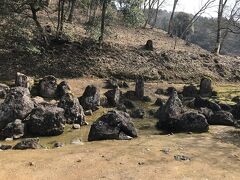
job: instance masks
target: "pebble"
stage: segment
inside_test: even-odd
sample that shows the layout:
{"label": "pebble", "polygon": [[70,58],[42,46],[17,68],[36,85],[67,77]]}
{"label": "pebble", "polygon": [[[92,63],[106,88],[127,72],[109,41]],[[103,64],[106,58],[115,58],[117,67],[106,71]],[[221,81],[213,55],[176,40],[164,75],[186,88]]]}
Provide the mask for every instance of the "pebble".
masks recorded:
{"label": "pebble", "polygon": [[80,129],[82,127],[78,124],[73,124],[72,128],[75,129]]}
{"label": "pebble", "polygon": [[174,158],[176,161],[189,161],[192,159],[184,155],[175,155]]}
{"label": "pebble", "polygon": [[57,143],[54,143],[53,147],[55,148],[59,148],[64,146],[64,143],[60,142],[55,142]]}
{"label": "pebble", "polygon": [[8,141],[13,141],[13,138],[6,138],[5,141],[10,142]]}
{"label": "pebble", "polygon": [[72,140],[71,143],[71,144],[78,145],[84,145],[83,141],[82,143],[80,139],[74,139],[76,140]]}

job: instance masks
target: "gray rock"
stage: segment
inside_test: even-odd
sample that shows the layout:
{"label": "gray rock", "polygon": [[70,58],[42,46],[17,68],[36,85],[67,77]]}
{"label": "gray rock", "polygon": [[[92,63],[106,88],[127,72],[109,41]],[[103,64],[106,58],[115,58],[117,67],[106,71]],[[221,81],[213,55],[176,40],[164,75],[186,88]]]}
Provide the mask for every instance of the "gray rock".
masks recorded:
{"label": "gray rock", "polygon": [[27,128],[28,132],[34,135],[47,136],[54,136],[62,134],[64,131],[65,124],[66,120],[64,116],[64,109],[53,106],[48,106],[44,107],[38,107],[34,109],[31,113],[28,121],[27,122]]}
{"label": "gray rock", "polygon": [[24,74],[18,72],[16,73],[15,82],[15,86],[18,86],[26,88],[31,89],[32,85],[34,84],[34,80],[33,79],[29,77]]}
{"label": "gray rock", "polygon": [[200,95],[203,97],[211,97],[212,95],[212,91],[213,91],[212,87],[212,83],[211,79],[205,77],[201,79],[200,88]]}
{"label": "gray rock", "polygon": [[7,125],[2,131],[1,130],[0,137],[3,139],[10,138],[17,139],[22,138],[20,137],[24,136],[25,125],[24,124],[21,120],[18,119],[16,120],[15,121],[8,124]]}
{"label": "gray rock", "polygon": [[198,96],[198,91],[197,87],[193,85],[188,85],[190,86],[184,86],[183,91],[182,93],[184,97],[194,97]]}
{"label": "gray rock", "polygon": [[53,76],[50,76],[52,75],[44,77],[41,81],[40,79],[39,86],[39,92],[42,97],[49,98],[54,98],[56,97],[57,83],[57,79]]}
{"label": "gray rock", "polygon": [[42,147],[41,146],[39,143],[39,138],[29,138],[25,139],[18,143],[13,147],[13,149],[18,150],[34,149],[38,149]]}
{"label": "gray rock", "polygon": [[143,77],[139,77],[136,81],[135,90],[135,94],[138,99],[143,99],[144,95],[144,81]]}
{"label": "gray rock", "polygon": [[7,95],[5,100],[4,101],[0,106],[0,130],[4,128],[7,124],[12,122],[16,120],[17,119],[25,119],[32,110],[34,107],[34,103],[31,99],[29,90],[27,88],[19,87],[13,87],[15,88],[11,88],[11,89]]}
{"label": "gray rock", "polygon": [[234,119],[233,115],[229,112],[223,111],[217,111],[219,112],[216,112],[213,114],[211,116],[208,120],[208,123],[211,125],[220,125],[233,126],[234,124]]}
{"label": "gray rock", "polygon": [[134,118],[139,118],[143,119],[145,115],[145,113],[144,109],[140,108],[136,108],[138,109],[134,109],[131,113],[131,117]]}
{"label": "gray rock", "polygon": [[99,109],[100,103],[100,92],[98,88],[96,86],[90,85],[89,87],[88,85],[83,94],[79,99],[80,103],[82,106],[84,110],[90,110],[95,111]]}
{"label": "gray rock", "polygon": [[121,92],[119,88],[115,88],[115,89],[107,91],[104,95],[106,96],[108,101],[109,105],[113,106],[117,106],[119,104],[121,96]]}
{"label": "gray rock", "polygon": [[58,98],[62,98],[65,94],[71,93],[71,88],[66,81],[62,81],[57,87],[56,94]]}
{"label": "gray rock", "polygon": [[92,116],[93,114],[92,110],[87,110],[86,112],[85,110],[85,115],[88,116]]}
{"label": "gray rock", "polygon": [[64,109],[64,115],[67,120],[67,123],[71,124],[73,123],[77,124],[84,125],[86,124],[84,111],[82,107],[79,102],[78,98],[74,97],[74,95],[70,93],[66,93],[68,94],[63,95],[62,99],[61,97],[59,104],[58,102],[58,107],[60,107]]}
{"label": "gray rock", "polygon": [[10,89],[10,87],[4,84],[1,84],[0,82],[0,98],[5,98]]}
{"label": "gray rock", "polygon": [[80,129],[81,128],[80,124],[73,124],[72,128],[75,129]]}
{"label": "gray rock", "polygon": [[130,117],[127,113],[116,111],[109,111],[109,112],[101,117],[96,121],[92,124],[89,134],[88,139],[90,141],[100,140],[115,139],[120,140],[128,138],[129,140],[128,136],[132,137],[133,138],[137,137],[137,132],[132,122]]}

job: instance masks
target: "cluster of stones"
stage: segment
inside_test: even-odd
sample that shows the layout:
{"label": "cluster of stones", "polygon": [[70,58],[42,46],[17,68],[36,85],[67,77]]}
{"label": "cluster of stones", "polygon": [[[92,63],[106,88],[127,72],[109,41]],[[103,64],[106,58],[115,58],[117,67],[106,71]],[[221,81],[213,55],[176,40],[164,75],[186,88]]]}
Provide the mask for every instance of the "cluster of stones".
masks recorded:
{"label": "cluster of stones", "polygon": [[[157,114],[158,119],[159,117],[158,127],[167,131],[172,132],[203,132],[208,131],[210,125],[215,125],[238,126],[239,112],[240,104],[232,106],[225,104],[218,103],[210,100],[210,96],[211,97],[217,94],[213,91],[211,79],[203,77],[200,84],[200,89],[193,85],[185,86],[182,92],[177,93],[176,89],[170,94],[170,98],[168,100],[165,104],[161,104]],[[161,93],[159,89],[157,93]]]}

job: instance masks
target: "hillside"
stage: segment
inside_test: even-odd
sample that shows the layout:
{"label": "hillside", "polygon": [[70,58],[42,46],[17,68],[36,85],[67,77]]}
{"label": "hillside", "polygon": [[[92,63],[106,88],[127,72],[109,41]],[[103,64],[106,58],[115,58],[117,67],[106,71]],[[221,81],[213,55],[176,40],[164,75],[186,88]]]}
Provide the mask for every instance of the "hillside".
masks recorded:
{"label": "hillside", "polygon": [[[143,29],[141,28],[133,29],[117,26],[110,27],[112,33],[108,36],[103,48],[99,49],[98,45],[94,41],[87,38],[83,27],[79,24],[72,32],[73,34],[79,32],[77,41],[73,42],[69,42],[59,45],[52,45],[52,48],[47,50],[40,55],[31,55],[14,50],[8,51],[2,51],[0,66],[0,75],[1,79],[6,80],[14,78],[16,70],[34,76],[42,76],[50,73],[58,77],[62,77],[73,78],[83,76],[89,76],[104,77],[113,76],[122,79],[134,79],[138,75],[142,75],[147,79],[153,80],[180,81],[188,81],[186,82],[198,81],[203,75],[210,76],[213,80],[224,81],[238,81],[240,78],[240,71],[236,68],[240,63],[240,59],[236,57],[220,56],[215,56],[195,45],[186,46],[184,41],[178,39],[176,49],[174,49],[174,43],[175,39],[170,37],[163,31],[155,29]],[[142,48],[148,39],[153,40],[155,51],[147,51]],[[69,29],[72,24],[69,24]]]}

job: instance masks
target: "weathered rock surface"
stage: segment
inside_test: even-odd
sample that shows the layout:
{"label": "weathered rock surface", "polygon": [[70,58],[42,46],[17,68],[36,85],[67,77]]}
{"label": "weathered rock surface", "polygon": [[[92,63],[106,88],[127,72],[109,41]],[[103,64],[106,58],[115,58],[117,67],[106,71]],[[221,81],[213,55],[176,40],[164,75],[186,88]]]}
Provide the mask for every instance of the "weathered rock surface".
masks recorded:
{"label": "weathered rock surface", "polygon": [[39,92],[42,97],[49,98],[54,98],[56,97],[57,83],[57,79],[53,76],[50,76],[52,75],[44,77],[41,81],[40,79],[39,86]]}
{"label": "weathered rock surface", "polygon": [[10,87],[4,84],[0,84],[0,98],[5,98],[10,89]]}
{"label": "weathered rock surface", "polygon": [[200,88],[200,95],[203,97],[211,97],[212,95],[213,90],[212,87],[212,83],[211,79],[205,77],[201,79]]}
{"label": "weathered rock surface", "polygon": [[100,94],[99,90],[96,86],[90,85],[91,86],[87,86],[83,94],[79,99],[80,103],[82,106],[84,110],[90,110],[94,111],[98,110],[98,108],[100,105]]}
{"label": "weathered rock surface", "polygon": [[106,96],[108,101],[109,105],[113,106],[117,106],[119,104],[121,96],[121,92],[119,88],[115,88],[115,89],[107,91],[104,95]]}
{"label": "weathered rock surface", "polygon": [[217,103],[209,101],[208,99],[204,99],[200,97],[196,97],[198,98],[195,98],[194,105],[196,108],[208,108],[212,110],[213,112],[217,111],[221,111],[221,108]]}
{"label": "weathered rock surface", "polygon": [[178,97],[177,92],[174,92],[170,97],[167,102],[164,106],[160,108],[159,113],[159,120],[158,127],[165,130],[173,132],[204,132],[208,130],[208,124],[206,119],[203,115],[193,112],[188,112],[184,113],[183,108],[182,102],[181,101]]}
{"label": "weathered rock surface", "polygon": [[13,148],[13,149],[18,150],[34,149],[38,149],[42,147],[41,146],[39,143],[39,138],[26,138],[28,139],[24,139],[20,142],[16,144]]}
{"label": "weathered rock surface", "polygon": [[137,77],[135,88],[135,94],[138,99],[142,99],[144,96],[144,81],[143,77],[139,77],[138,79]]}
{"label": "weathered rock surface", "polygon": [[144,47],[146,50],[153,51],[154,50],[153,45],[153,41],[152,40],[148,40],[145,45]]}
{"label": "weathered rock surface", "polygon": [[62,81],[57,87],[56,94],[58,98],[60,98],[64,96],[65,94],[70,93],[71,93],[71,88],[66,81]]}
{"label": "weathered rock surface", "polygon": [[64,116],[64,109],[53,106],[50,106],[42,107],[41,106],[36,108],[31,112],[29,119],[28,121],[27,119],[27,131],[32,134],[34,135],[47,136],[54,136],[62,134],[64,131],[65,124],[66,120]]}
{"label": "weathered rock surface", "polygon": [[89,141],[100,140],[115,139],[119,140],[123,140],[137,137],[137,132],[132,121],[131,120],[130,116],[126,113],[117,111],[109,111],[109,112],[101,117],[95,122],[92,124],[88,138]]}
{"label": "weathered rock surface", "polygon": [[11,89],[7,95],[5,100],[0,106],[0,129],[3,129],[7,124],[16,120],[17,119],[21,119],[21,120],[25,119],[32,110],[34,107],[34,103],[31,99],[29,90],[27,88],[19,87],[13,87],[15,88],[11,88]]}
{"label": "weathered rock surface", "polygon": [[219,112],[215,112],[208,120],[208,123],[211,125],[220,125],[233,126],[234,124],[234,119],[233,115],[229,112],[223,111],[217,111]]}
{"label": "weathered rock surface", "polygon": [[74,95],[70,93],[67,93],[61,98],[59,104],[58,102],[58,107],[63,108],[65,112],[64,111],[64,115],[67,121],[67,123],[71,124],[73,123],[77,124],[84,125],[86,124],[85,120],[85,116],[84,111],[82,107],[79,102],[78,98],[74,97]]}
{"label": "weathered rock surface", "polygon": [[0,132],[0,138],[3,139],[10,138],[17,139],[22,137],[23,136],[24,136],[25,125],[24,124],[21,120],[18,119],[13,122],[9,123],[8,123],[6,127]]}
{"label": "weathered rock surface", "polygon": [[184,86],[183,91],[182,93],[184,97],[196,97],[198,95],[198,91],[197,87],[193,85],[188,85],[190,86]]}
{"label": "weathered rock surface", "polygon": [[132,118],[139,118],[143,119],[145,115],[145,113],[144,109],[140,108],[139,108],[132,110],[131,115]]}
{"label": "weathered rock surface", "polygon": [[34,80],[33,79],[29,77],[24,74],[18,72],[16,73],[15,82],[15,86],[18,86],[31,89],[32,85],[34,84]]}

